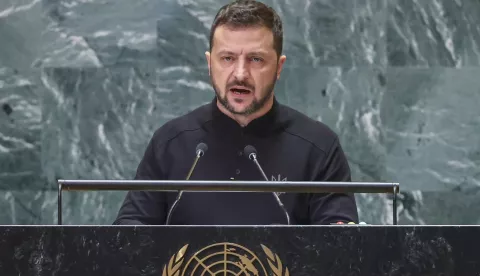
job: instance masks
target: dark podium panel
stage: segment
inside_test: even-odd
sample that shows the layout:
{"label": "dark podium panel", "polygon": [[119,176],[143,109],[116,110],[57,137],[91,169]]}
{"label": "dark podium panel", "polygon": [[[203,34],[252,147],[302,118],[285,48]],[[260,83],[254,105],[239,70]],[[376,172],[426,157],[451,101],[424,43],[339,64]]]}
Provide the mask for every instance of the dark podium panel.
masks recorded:
{"label": "dark podium panel", "polygon": [[157,226],[3,226],[0,231],[0,275],[156,275],[160,276],[203,275],[287,275],[304,276],[325,275],[453,275],[480,275],[480,227],[468,226],[355,226],[265,226],[251,227],[235,226],[219,227],[201,226],[195,227]]}

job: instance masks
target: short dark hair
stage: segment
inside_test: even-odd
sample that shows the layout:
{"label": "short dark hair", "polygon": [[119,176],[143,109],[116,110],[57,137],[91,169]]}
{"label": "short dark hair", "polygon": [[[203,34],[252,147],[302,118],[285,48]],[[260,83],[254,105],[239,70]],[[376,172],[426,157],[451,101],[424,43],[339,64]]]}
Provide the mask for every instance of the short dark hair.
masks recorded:
{"label": "short dark hair", "polygon": [[283,32],[282,21],[274,9],[260,2],[253,0],[236,0],[231,3],[221,7],[214,19],[210,33],[210,51],[212,50],[213,44],[213,39],[215,31],[218,26],[224,25],[235,28],[258,26],[263,26],[268,28],[272,31],[274,39],[273,45],[278,57],[282,54],[283,46]]}

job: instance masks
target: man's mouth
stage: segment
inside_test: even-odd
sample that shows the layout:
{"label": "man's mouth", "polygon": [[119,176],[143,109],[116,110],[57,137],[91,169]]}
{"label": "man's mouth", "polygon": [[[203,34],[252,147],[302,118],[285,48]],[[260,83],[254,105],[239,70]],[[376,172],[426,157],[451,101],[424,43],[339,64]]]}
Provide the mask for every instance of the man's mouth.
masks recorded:
{"label": "man's mouth", "polygon": [[237,95],[243,95],[251,93],[251,90],[247,88],[243,87],[234,87],[230,89],[231,92]]}

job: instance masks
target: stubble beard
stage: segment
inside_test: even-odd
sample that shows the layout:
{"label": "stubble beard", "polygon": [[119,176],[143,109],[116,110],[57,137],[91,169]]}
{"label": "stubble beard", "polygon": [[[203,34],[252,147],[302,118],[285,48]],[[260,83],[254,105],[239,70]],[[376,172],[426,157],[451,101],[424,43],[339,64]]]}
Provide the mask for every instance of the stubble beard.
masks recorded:
{"label": "stubble beard", "polygon": [[[234,106],[230,104],[227,96],[228,94],[227,88],[225,88],[225,92],[223,98],[219,91],[220,90],[215,81],[211,73],[211,80],[212,86],[214,90],[219,103],[227,110],[233,115],[248,116],[253,114],[262,109],[267,103],[272,96],[273,92],[276,82],[276,74],[271,82],[262,92],[266,92],[260,99],[254,98],[250,104],[244,110],[240,111],[235,110]],[[236,83],[236,85],[243,85],[240,83]]]}

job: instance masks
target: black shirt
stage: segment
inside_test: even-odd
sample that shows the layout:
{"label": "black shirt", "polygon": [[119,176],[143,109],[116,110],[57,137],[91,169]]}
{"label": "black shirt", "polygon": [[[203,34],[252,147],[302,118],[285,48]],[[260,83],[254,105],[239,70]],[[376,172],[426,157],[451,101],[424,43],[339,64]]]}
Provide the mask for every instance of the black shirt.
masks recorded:
{"label": "black shirt", "polygon": [[[195,180],[264,180],[260,172],[253,162],[243,155],[243,150],[246,145],[253,145],[257,150],[258,160],[270,180],[307,181],[351,181],[350,169],[336,134],[327,126],[275,101],[271,110],[265,115],[243,127],[218,109],[215,98],[211,103],[200,107],[187,114],[168,122],[156,130],[138,167],[135,179],[150,180],[185,180],[196,154],[195,149],[198,143],[203,142],[208,145],[208,150],[200,159],[190,179]],[[232,192],[184,192],[181,199],[172,215],[170,224],[179,225],[254,225],[287,224],[286,217],[272,193]],[[286,193],[279,196],[290,215],[291,224],[328,224],[340,221],[358,223],[358,216],[354,194],[324,194]],[[131,191],[127,195],[120,209],[114,224],[143,224],[152,225],[165,224],[167,214],[178,193],[174,192]]]}

